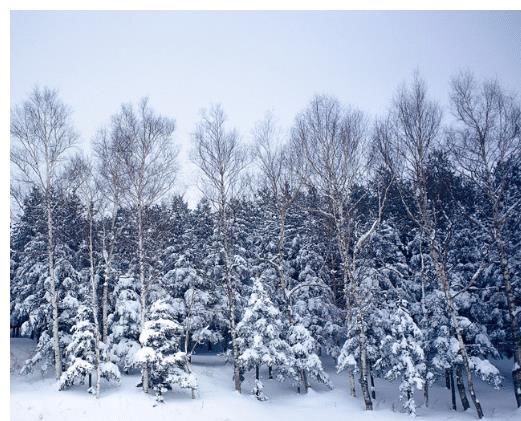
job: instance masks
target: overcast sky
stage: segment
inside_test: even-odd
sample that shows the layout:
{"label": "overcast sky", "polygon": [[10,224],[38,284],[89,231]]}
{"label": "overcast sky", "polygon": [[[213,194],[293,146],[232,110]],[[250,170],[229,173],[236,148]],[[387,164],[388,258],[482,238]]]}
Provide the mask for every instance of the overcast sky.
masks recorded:
{"label": "overcast sky", "polygon": [[175,139],[181,146],[181,173],[179,190],[193,203],[199,192],[194,188],[195,176],[187,157],[193,129],[202,108],[218,102],[223,104],[231,126],[236,127],[247,142],[253,124],[271,110],[285,129],[289,129],[295,116],[316,93],[334,94],[343,102],[361,108],[372,117],[385,111],[396,89],[418,69],[427,82],[433,97],[447,105],[449,78],[462,69],[471,69],[479,77],[497,77],[506,88],[521,93],[521,13],[445,12],[11,12],[11,105],[21,102],[35,85],[57,88],[65,102],[72,107],[74,122],[84,145],[88,144],[98,127],[106,125],[122,103],[149,96],[152,106],[158,111],[177,120]]}

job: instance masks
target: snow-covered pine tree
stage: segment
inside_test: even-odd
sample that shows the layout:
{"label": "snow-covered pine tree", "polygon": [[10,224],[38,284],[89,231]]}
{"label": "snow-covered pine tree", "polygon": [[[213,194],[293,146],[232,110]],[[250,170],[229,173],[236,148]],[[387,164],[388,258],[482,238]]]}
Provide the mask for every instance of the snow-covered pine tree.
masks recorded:
{"label": "snow-covered pine tree", "polygon": [[446,370],[450,369],[452,365],[452,358],[449,354],[450,330],[450,322],[446,314],[443,295],[438,288],[434,268],[429,253],[428,244],[422,235],[421,230],[412,228],[405,237],[406,244],[405,251],[407,258],[406,264],[409,272],[408,282],[409,312],[418,325],[423,334],[423,346],[426,368],[426,375],[424,385],[424,391],[426,395],[426,403],[428,407],[428,389],[438,377],[445,377]]}
{"label": "snow-covered pine tree", "polygon": [[201,120],[197,125],[194,135],[195,151],[195,159],[205,178],[206,195],[212,201],[216,211],[216,238],[219,245],[219,258],[222,268],[219,284],[224,285],[225,293],[221,296],[226,299],[227,313],[227,327],[230,334],[232,348],[231,352],[234,366],[234,386],[236,391],[241,392],[241,380],[238,357],[239,353],[236,331],[236,300],[239,293],[236,275],[242,266],[233,251],[232,235],[233,225],[231,202],[238,194],[240,176],[246,166],[248,157],[246,150],[239,142],[237,132],[233,130],[227,130],[225,126],[226,117],[221,106],[214,106],[207,113],[203,113]]}
{"label": "snow-covered pine tree", "polygon": [[[487,322],[490,313],[495,312],[494,304],[488,301],[490,296],[487,292],[487,280],[483,275],[486,259],[480,250],[483,246],[483,240],[479,235],[479,230],[474,229],[463,215],[459,215],[458,230],[452,235],[448,255],[448,259],[452,267],[451,276],[451,285],[455,304],[458,309],[460,326],[464,333],[465,343],[468,344],[471,370],[484,381],[489,383],[498,389],[503,379],[498,370],[490,360],[499,358],[500,354],[492,342],[489,333],[489,326]],[[457,360],[458,364],[462,364],[461,357],[458,353]],[[503,309],[503,314],[507,313]]]}
{"label": "snow-covered pine tree", "polygon": [[385,371],[385,379],[392,380],[400,379],[400,399],[403,403],[403,407],[413,416],[416,412],[416,404],[414,398],[414,388],[422,390],[424,386],[425,371],[424,356],[422,345],[422,333],[410,315],[407,309],[407,303],[404,299],[395,303],[395,307],[389,305],[387,311],[381,313],[381,321],[386,324],[388,333],[383,339],[380,345],[380,359],[375,362],[375,367]]}
{"label": "snow-covered pine tree", "polygon": [[[438,286],[443,293],[450,322],[451,329],[456,337],[465,370],[469,392],[479,418],[483,417],[482,405],[476,395],[464,334],[458,321],[458,312],[451,289],[450,270],[446,257],[447,251],[447,240],[450,236],[454,220],[449,208],[452,190],[447,188],[447,183],[443,182],[433,186],[431,175],[438,173],[431,171],[429,159],[436,154],[440,144],[441,110],[438,104],[428,97],[425,83],[417,74],[412,83],[400,89],[386,120],[378,125],[379,151],[388,169],[401,184],[408,184],[414,189],[412,197],[415,207],[407,209],[407,214],[421,231],[429,246],[429,253],[435,270]],[[419,130],[409,130],[414,126]]]}
{"label": "snow-covered pine tree", "polygon": [[[156,250],[150,250],[150,242],[155,240],[150,237],[151,231],[145,218],[150,217],[150,208],[170,192],[174,182],[177,169],[176,161],[177,153],[173,146],[172,137],[175,127],[175,121],[159,114],[152,109],[147,98],[143,98],[135,108],[130,104],[123,104],[119,113],[113,117],[111,131],[113,137],[116,154],[114,158],[121,169],[121,177],[125,182],[122,196],[123,200],[131,209],[135,216],[135,247],[140,294],[140,329],[144,328],[148,312],[151,275],[150,259],[154,259],[157,255],[152,255]],[[143,376],[143,389],[147,393],[149,376],[145,365]]]}
{"label": "snow-covered pine tree", "polygon": [[371,362],[377,359],[379,354],[376,345],[379,340],[378,332],[375,328],[378,324],[380,315],[378,307],[376,305],[378,301],[377,296],[379,289],[377,272],[372,268],[362,266],[356,275],[359,283],[358,287],[352,293],[352,302],[357,304],[347,309],[345,336],[345,341],[340,351],[337,361],[337,371],[340,372],[347,370],[349,374],[350,388],[351,396],[356,396],[356,389],[355,376],[358,375],[361,387],[363,383],[362,377],[364,372],[362,368],[361,360],[364,353],[366,359],[365,368],[366,373],[371,366]]}
{"label": "snow-covered pine tree", "polygon": [[139,315],[140,309],[139,296],[136,290],[138,288],[136,280],[131,276],[124,275],[119,277],[118,281],[114,288],[115,302],[115,308],[113,313],[109,315],[108,319],[110,327],[110,332],[108,344],[110,359],[126,372],[130,370],[134,362],[134,355],[140,349],[139,338]]}
{"label": "snow-covered pine tree", "polygon": [[[52,305],[47,251],[47,229],[45,225],[45,219],[41,219],[45,212],[45,201],[37,189],[33,189],[23,208],[24,213],[14,228],[15,264],[11,286],[12,290],[11,303],[13,321],[20,326],[20,333],[25,336],[30,336],[39,342],[35,354],[26,363],[22,369],[22,373],[28,373],[38,366],[45,372],[55,361],[56,357],[54,343],[48,339],[53,337],[52,331]],[[53,212],[53,263],[54,287],[57,310],[57,321],[61,361],[63,352],[70,340],[70,331],[78,308],[87,293],[87,285],[82,278],[80,273],[85,264],[85,251],[81,246],[81,232],[83,225],[80,206],[76,196],[53,192],[53,200],[56,205]],[[70,225],[76,226],[76,230],[70,229]]]}
{"label": "snow-covered pine tree", "polygon": [[212,238],[214,231],[214,223],[215,223],[209,200],[203,197],[198,203],[195,209],[191,211],[188,223],[188,229],[190,238],[190,242],[192,261],[195,268],[200,273],[204,273],[206,269],[204,263],[206,258],[210,253],[210,246],[212,242]]}
{"label": "snow-covered pine tree", "polygon": [[[376,141],[375,137],[367,136],[364,114],[358,110],[343,107],[336,98],[323,95],[314,97],[309,106],[298,115],[292,133],[292,143],[303,162],[299,169],[306,183],[313,184],[327,200],[327,207],[315,210],[327,216],[330,222],[335,228],[336,240],[341,263],[344,298],[346,308],[361,310],[361,306],[352,300],[357,296],[361,296],[357,290],[360,281],[356,278],[358,254],[372,233],[380,223],[390,180],[378,184],[370,193],[363,186],[369,181],[362,176],[368,155],[366,151],[370,148],[369,140]],[[355,318],[358,324],[356,331],[360,338],[360,374],[362,393],[366,410],[373,410],[368,381],[368,358],[365,337],[366,333],[361,311]],[[352,317],[346,324],[353,322]],[[363,219],[363,224],[358,222]]]}
{"label": "snow-covered pine tree", "polygon": [[255,369],[255,383],[252,391],[259,400],[266,400],[267,396],[263,392],[263,384],[260,378],[260,366],[264,365],[272,369],[276,375],[279,368],[282,379],[282,373],[294,365],[292,351],[289,345],[284,339],[284,326],[281,320],[281,312],[273,303],[263,285],[261,279],[257,277],[254,281],[253,289],[241,320],[237,325],[238,340],[240,351],[239,359],[242,370],[250,370]]}
{"label": "snow-covered pine tree", "polygon": [[46,255],[47,246],[45,237],[44,212],[42,205],[42,197],[37,189],[33,189],[31,193],[25,200],[20,217],[11,227],[11,277],[10,290],[11,326],[15,327],[20,330],[20,335],[29,336],[37,340],[42,332],[47,329],[50,308],[45,297],[44,282],[48,275]]}
{"label": "snow-covered pine tree", "polygon": [[120,376],[119,370],[116,365],[106,359],[105,348],[101,343],[101,361],[99,371],[96,370],[97,362],[95,344],[95,326],[93,322],[93,316],[92,309],[86,305],[81,305],[78,310],[75,323],[72,329],[72,338],[66,349],[66,360],[68,364],[68,368],[63,373],[59,381],[59,389],[63,390],[72,386],[76,380],[80,380],[80,384],[84,384],[86,377],[88,377],[89,389],[89,393],[96,393],[95,389],[92,384],[92,376],[93,372],[99,372],[101,377],[109,381],[119,382]]}
{"label": "snow-covered pine tree", "polygon": [[292,240],[288,254],[289,275],[288,290],[292,312],[297,315],[319,345],[320,350],[335,358],[339,355],[340,350],[339,345],[340,338],[343,332],[342,321],[342,316],[334,301],[334,294],[326,281],[328,279],[323,258],[315,251],[313,245],[306,241],[306,238],[300,235],[295,235]]}
{"label": "snow-covered pine tree", "polygon": [[95,341],[94,326],[91,320],[92,311],[86,306],[81,305],[78,310],[76,321],[72,329],[72,337],[70,342],[66,349],[66,360],[68,364],[68,368],[61,376],[59,382],[59,389],[63,390],[73,385],[75,380],[79,379],[80,383],[84,384],[87,375],[89,379],[89,392],[92,385],[92,373],[95,368]]}
{"label": "snow-covered pine tree", "polygon": [[308,376],[310,376],[319,382],[331,387],[331,383],[327,374],[323,368],[322,363],[317,354],[318,348],[318,344],[309,331],[304,325],[302,321],[295,315],[288,330],[287,337],[287,341],[291,347],[293,367],[290,368],[289,373],[292,377],[294,383],[298,385],[298,391],[306,394],[309,387]]}
{"label": "snow-covered pine tree", "polygon": [[479,81],[468,71],[453,78],[450,96],[453,114],[456,118],[450,134],[450,141],[456,162],[464,175],[475,187],[479,192],[478,208],[486,210],[477,220],[477,225],[487,233],[494,252],[497,265],[500,270],[508,313],[510,329],[509,333],[514,361],[512,372],[513,388],[518,408],[521,407],[521,324],[517,289],[515,283],[518,264],[515,248],[511,248],[510,232],[519,232],[519,215],[521,211],[521,192],[514,182],[516,171],[519,175],[519,165],[521,153],[520,141],[521,109],[518,96],[507,91],[494,79]]}
{"label": "snow-covered pine tree", "polygon": [[156,399],[159,403],[164,401],[164,393],[176,385],[182,388],[191,389],[193,398],[198,387],[196,377],[191,371],[187,353],[180,351],[180,338],[183,333],[183,327],[174,320],[174,309],[170,300],[166,299],[154,302],[150,309],[150,319],[146,323],[140,335],[141,348],[135,355],[135,364],[143,369],[145,365],[150,375],[150,387],[156,392]]}
{"label": "snow-covered pine tree", "polygon": [[[173,313],[174,317],[183,327],[183,349],[190,359],[193,351],[198,344],[205,343],[216,343],[223,338],[221,333],[214,328],[214,316],[215,296],[211,288],[211,282],[206,282],[199,274],[187,255],[173,252],[167,259],[176,260],[167,266],[172,268],[161,278],[161,285],[172,299]],[[187,249],[186,254],[190,254]]]}

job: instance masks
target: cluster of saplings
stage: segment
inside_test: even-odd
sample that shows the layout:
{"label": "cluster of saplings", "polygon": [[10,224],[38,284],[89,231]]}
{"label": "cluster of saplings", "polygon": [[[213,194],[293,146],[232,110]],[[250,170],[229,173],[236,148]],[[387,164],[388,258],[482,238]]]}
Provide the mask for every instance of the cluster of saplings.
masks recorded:
{"label": "cluster of saplings", "polygon": [[191,368],[193,353],[204,347],[222,349],[233,367],[233,385],[238,392],[246,382],[260,401],[265,399],[265,381],[288,381],[304,394],[313,380],[330,385],[319,356],[327,354],[336,360],[338,371],[346,371],[351,395],[360,393],[368,411],[377,397],[373,378],[396,381],[405,411],[415,413],[415,390],[422,390],[424,405],[429,406],[429,390],[435,381],[446,383],[455,410],[457,392],[464,410],[473,405],[481,419],[483,411],[474,386],[476,376],[498,388],[503,380],[490,360],[514,357],[513,380],[517,405],[521,406],[521,145],[521,110],[515,97],[504,92],[496,81],[477,82],[470,74],[461,74],[451,82],[450,107],[443,115],[440,106],[428,97],[424,82],[418,77],[398,90],[386,115],[374,120],[328,96],[316,96],[296,118],[290,133],[283,133],[271,115],[260,121],[252,132],[252,146],[246,147],[236,131],[228,129],[221,106],[204,112],[193,133],[193,159],[200,170],[203,199],[191,210],[182,197],[171,194],[176,185],[176,150],[172,142],[175,121],[156,113],[145,99],[136,107],[126,104],[94,138],[91,158],[71,154],[78,137],[71,124],[70,112],[53,90],[37,89],[11,113],[12,193],[22,206],[11,227],[11,325],[16,334],[30,335],[37,340],[36,354],[24,366],[26,373],[38,365],[44,371],[53,367],[61,389],[89,379],[89,390],[99,396],[101,379],[118,380],[122,371],[140,370],[143,392],[155,391],[158,401],[173,387],[189,388],[194,398],[198,385]]}

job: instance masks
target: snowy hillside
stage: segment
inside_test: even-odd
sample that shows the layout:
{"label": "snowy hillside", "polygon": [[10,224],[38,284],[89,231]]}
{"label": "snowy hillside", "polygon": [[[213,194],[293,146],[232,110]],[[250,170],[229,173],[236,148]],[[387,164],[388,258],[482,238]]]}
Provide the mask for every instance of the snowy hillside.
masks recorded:
{"label": "snowy hillside", "polygon": [[[223,359],[213,354],[196,354],[193,358],[193,368],[198,378],[200,390],[196,399],[192,400],[188,391],[179,390],[165,394],[165,404],[156,404],[152,394],[146,395],[136,385],[139,381],[139,374],[123,376],[120,386],[103,384],[101,397],[97,400],[86,392],[87,387],[79,385],[60,393],[52,376],[44,378],[33,375],[29,377],[19,375],[18,370],[25,358],[29,357],[34,346],[30,339],[11,339],[11,421],[50,420],[62,421],[121,420],[128,421],[150,419],[157,421],[168,420],[218,421],[261,420],[328,420],[382,420],[389,421],[410,419],[407,414],[398,412],[400,407],[397,386],[376,379],[376,389],[375,412],[364,412],[360,399],[349,397],[347,375],[335,373],[332,360],[324,359],[324,365],[335,387],[331,390],[315,383],[307,395],[300,395],[287,384],[269,380],[264,381],[266,394],[271,398],[262,403],[246,392],[252,388],[251,380],[252,376],[247,374],[242,396],[233,391],[232,368],[224,363]],[[511,398],[510,390],[498,391],[478,381],[477,386],[486,417],[495,420],[519,420],[520,414]],[[477,417],[472,410],[454,412],[449,409],[449,391],[435,384],[431,394],[431,409],[418,408],[417,415],[420,419],[437,420],[473,420]],[[509,362],[504,361],[499,363],[505,377],[505,388],[511,389],[512,385],[508,375]],[[422,404],[422,397],[418,394],[418,405]],[[267,373],[261,371],[261,377],[267,377]]]}

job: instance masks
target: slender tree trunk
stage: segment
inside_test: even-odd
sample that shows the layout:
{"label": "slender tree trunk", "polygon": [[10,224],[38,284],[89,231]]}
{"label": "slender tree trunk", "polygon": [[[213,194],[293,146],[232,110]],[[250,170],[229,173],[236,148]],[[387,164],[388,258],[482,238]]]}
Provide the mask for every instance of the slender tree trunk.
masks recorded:
{"label": "slender tree trunk", "polygon": [[278,253],[278,271],[280,288],[283,295],[284,301],[286,298],[285,292],[287,287],[286,282],[284,271],[284,253],[285,233],[286,215],[285,211],[281,210],[279,212],[279,230]]}
{"label": "slender tree trunk", "polygon": [[[360,384],[366,410],[372,410],[373,408],[369,387],[366,342],[366,337],[363,325],[363,319],[360,308],[354,309],[352,303],[353,294],[356,290],[357,286],[352,274],[355,273],[355,257],[350,258],[348,243],[344,235],[345,227],[345,218],[342,203],[341,201],[334,204],[336,215],[335,221],[337,234],[337,241],[342,260],[343,270],[344,293],[346,304],[347,315],[351,311],[356,310],[358,313],[357,318],[358,330],[360,338]],[[353,395],[354,387],[351,392]],[[354,303],[356,307],[359,304]]]}
{"label": "slender tree trunk", "polygon": [[351,368],[349,371],[349,372],[350,392],[352,397],[356,397],[356,384],[355,379],[354,372]]}
{"label": "slender tree trunk", "polygon": [[223,350],[226,354],[227,350],[228,352],[229,342],[231,342],[231,337],[229,334],[229,329],[227,328],[226,327],[224,333],[223,337],[224,337]]}
{"label": "slender tree trunk", "polygon": [[[142,214],[143,210],[140,204],[138,206],[138,251],[139,267],[140,289],[140,302],[141,312],[140,317],[141,331],[144,330],[146,318],[146,295],[147,293],[145,275],[143,231],[143,227]],[[149,388],[149,370],[148,363],[144,366],[142,375],[143,377],[143,391],[148,394]]]}
{"label": "slender tree trunk", "polygon": [[229,317],[230,327],[230,333],[232,345],[232,353],[234,372],[234,386],[236,391],[241,392],[241,388],[240,367],[238,360],[239,354],[239,349],[237,339],[236,329],[235,314],[235,306],[232,287],[231,286],[231,281],[229,278],[227,282],[228,296]]}
{"label": "slender tree trunk", "polygon": [[374,379],[373,375],[371,370],[368,372],[370,373],[371,391],[371,395],[372,399],[376,399],[376,395]]}
{"label": "slender tree trunk", "polygon": [[185,338],[185,353],[187,356],[188,361],[191,365],[192,361],[192,352],[197,344],[192,348],[191,339],[190,328],[187,328]]}
{"label": "slender tree trunk", "polygon": [[189,355],[189,350],[190,334],[188,330],[185,335],[185,339],[184,344],[185,354],[188,355]]}
{"label": "slender tree trunk", "polygon": [[59,339],[58,301],[56,286],[56,282],[54,262],[54,237],[53,239],[54,229],[52,215],[52,207],[50,201],[50,192],[47,195],[47,212],[48,250],[48,260],[50,283],[50,291],[52,311],[52,323],[53,345],[55,364],[55,376],[57,381],[61,377],[62,371],[61,353]]}
{"label": "slender tree trunk", "polygon": [[[421,286],[421,301],[422,315],[423,315],[420,326],[425,323],[426,319],[425,292],[424,261],[422,247],[423,234],[421,234],[420,239],[420,252],[421,268],[420,272]],[[428,365],[425,370],[424,387],[424,397],[425,407],[429,407],[429,380],[428,376],[429,372]],[[446,387],[450,389],[450,385],[447,381],[447,376],[446,378]]]}
{"label": "slender tree trunk", "polygon": [[259,366],[260,365],[256,364],[255,369],[255,373],[256,387],[255,385],[256,396],[259,397],[260,392],[257,387],[259,379],[260,379]]}
{"label": "slender tree trunk", "polygon": [[308,387],[307,374],[305,369],[302,369],[301,372],[302,389],[302,393],[307,394],[308,392]]}
{"label": "slender tree trunk", "polygon": [[241,385],[240,366],[238,361],[239,353],[239,349],[238,345],[236,328],[235,317],[235,308],[234,299],[232,296],[231,298],[232,292],[229,293],[230,299],[230,314],[231,330],[230,330],[232,345],[232,349],[234,364],[234,384],[235,390],[241,393]]}
{"label": "slender tree trunk", "polygon": [[424,404],[427,409],[429,406],[429,384],[427,380],[428,379],[425,379],[424,388],[423,393],[424,391]]}
{"label": "slender tree trunk", "polygon": [[[348,271],[348,260],[347,251],[344,240],[340,232],[341,223],[336,222],[337,236],[337,243],[340,253],[342,261],[343,271],[343,291],[345,300],[346,308],[346,325],[350,322],[349,317],[349,311],[351,308],[351,300],[350,283],[350,279]],[[352,368],[349,372],[350,388],[350,392],[352,397],[356,397],[356,384],[354,371]]]}
{"label": "slender tree trunk", "polygon": [[[100,334],[98,314],[98,306],[97,287],[95,278],[94,261],[93,229],[93,206],[92,202],[89,206],[89,212],[88,216],[89,220],[89,249],[90,271],[91,292],[92,306],[95,330],[95,343],[96,365],[96,372],[97,376],[96,381],[96,398],[99,398],[101,383],[101,367],[100,344]],[[89,387],[91,387],[91,376],[89,373]]]}
{"label": "slender tree trunk", "polygon": [[228,300],[229,321],[230,327],[230,333],[232,345],[232,354],[234,369],[234,386],[235,390],[241,393],[241,380],[239,360],[239,348],[237,338],[235,315],[235,290],[233,283],[232,275],[230,269],[228,234],[225,211],[224,194],[221,193],[222,202],[220,211],[221,237],[223,247],[225,276]]}
{"label": "slender tree trunk", "polygon": [[[457,409],[456,394],[454,381],[454,377],[452,368],[448,370],[447,371],[449,378],[449,383],[451,392],[451,396],[452,408],[455,412]],[[466,400],[466,395],[465,398]],[[468,400],[467,403],[468,405]]]}
{"label": "slender tree trunk", "polygon": [[[349,251],[348,242],[345,236],[346,229],[344,211],[342,201],[334,200],[333,207],[335,210],[335,223],[337,243],[342,261],[343,273],[343,288],[346,305],[346,317],[349,317],[349,312],[356,310],[358,313],[357,318],[358,330],[360,338],[360,346],[361,350],[360,361],[360,384],[366,410],[372,410],[373,408],[369,389],[366,344],[366,338],[363,323],[362,316],[359,308],[353,309],[352,299],[357,286],[354,281],[352,274],[354,273],[355,259],[349,257]],[[350,373],[352,377],[351,393],[355,397],[354,374]],[[349,319],[345,320],[349,324]]]}
{"label": "slender tree trunk", "polygon": [[[467,377],[467,384],[469,389],[469,393],[476,409],[479,420],[484,417],[483,411],[480,402],[475,393],[475,389],[473,383],[472,373],[469,364],[468,357],[463,360],[466,371]],[[460,341],[462,341],[461,334],[460,335]]]}
{"label": "slender tree trunk", "polygon": [[445,382],[446,388],[450,390],[451,388],[451,380],[452,370],[450,369],[446,369],[445,372]]}
{"label": "slender tree trunk", "polygon": [[107,249],[106,242],[105,228],[103,228],[103,247],[105,263],[105,270],[102,297],[102,323],[103,327],[102,334],[102,340],[104,344],[107,344],[108,332],[108,291],[109,281],[111,274],[111,266],[110,257]]}
{"label": "slender tree trunk", "polygon": [[372,410],[373,408],[372,402],[369,389],[368,378],[368,366],[367,357],[366,338],[365,331],[363,323],[362,315],[359,308],[359,312],[357,316],[358,329],[360,338],[360,384],[366,410]]}
{"label": "slender tree trunk", "polygon": [[102,300],[102,322],[103,326],[102,335],[102,341],[106,346],[108,342],[108,338],[109,328],[108,323],[109,301],[108,302],[109,294],[109,285],[110,279],[112,275],[112,252],[110,252],[110,255],[108,255],[105,265],[106,269],[105,272],[105,276],[103,285]]}
{"label": "slender tree trunk", "polygon": [[109,245],[107,245],[107,239],[105,230],[105,226],[103,226],[103,244],[105,264],[105,277],[103,286],[102,307],[102,321],[103,325],[102,340],[105,345],[107,345],[108,333],[108,313],[109,307],[108,302],[109,284],[112,273],[112,261],[114,249],[116,220],[117,216],[117,210],[118,206],[114,205],[112,212],[111,223],[110,230],[111,228],[112,238]]}
{"label": "slender tree trunk", "polygon": [[372,410],[373,408],[371,397],[369,391],[367,375],[367,355],[365,347],[365,333],[362,333],[361,335],[363,339],[361,350],[360,363],[361,361],[360,376],[360,382],[364,401],[366,410]]}
{"label": "slender tree trunk", "polygon": [[148,362],[146,362],[144,367],[142,376],[143,378],[143,384],[142,382],[143,387],[143,391],[146,393],[148,393],[149,387],[149,371]]}
{"label": "slender tree trunk", "polygon": [[463,379],[463,375],[462,370],[460,365],[456,366],[456,382],[461,402],[464,411],[465,411],[470,408],[470,405],[466,395],[465,387]]}
{"label": "slender tree trunk", "polygon": [[103,286],[102,307],[102,322],[103,326],[102,337],[102,342],[107,345],[108,333],[108,284],[109,286],[108,280],[108,276],[110,276],[109,272],[106,272],[106,277],[104,280]]}
{"label": "slender tree trunk", "polygon": [[269,366],[268,369],[268,379],[273,379],[272,368],[272,366]]}
{"label": "slender tree trunk", "polygon": [[500,264],[503,280],[509,315],[512,339],[512,346],[514,357],[514,366],[512,374],[514,390],[517,406],[521,408],[521,338],[520,327],[516,316],[517,312],[511,280],[511,273],[500,228],[496,223],[496,244],[498,249]]}

